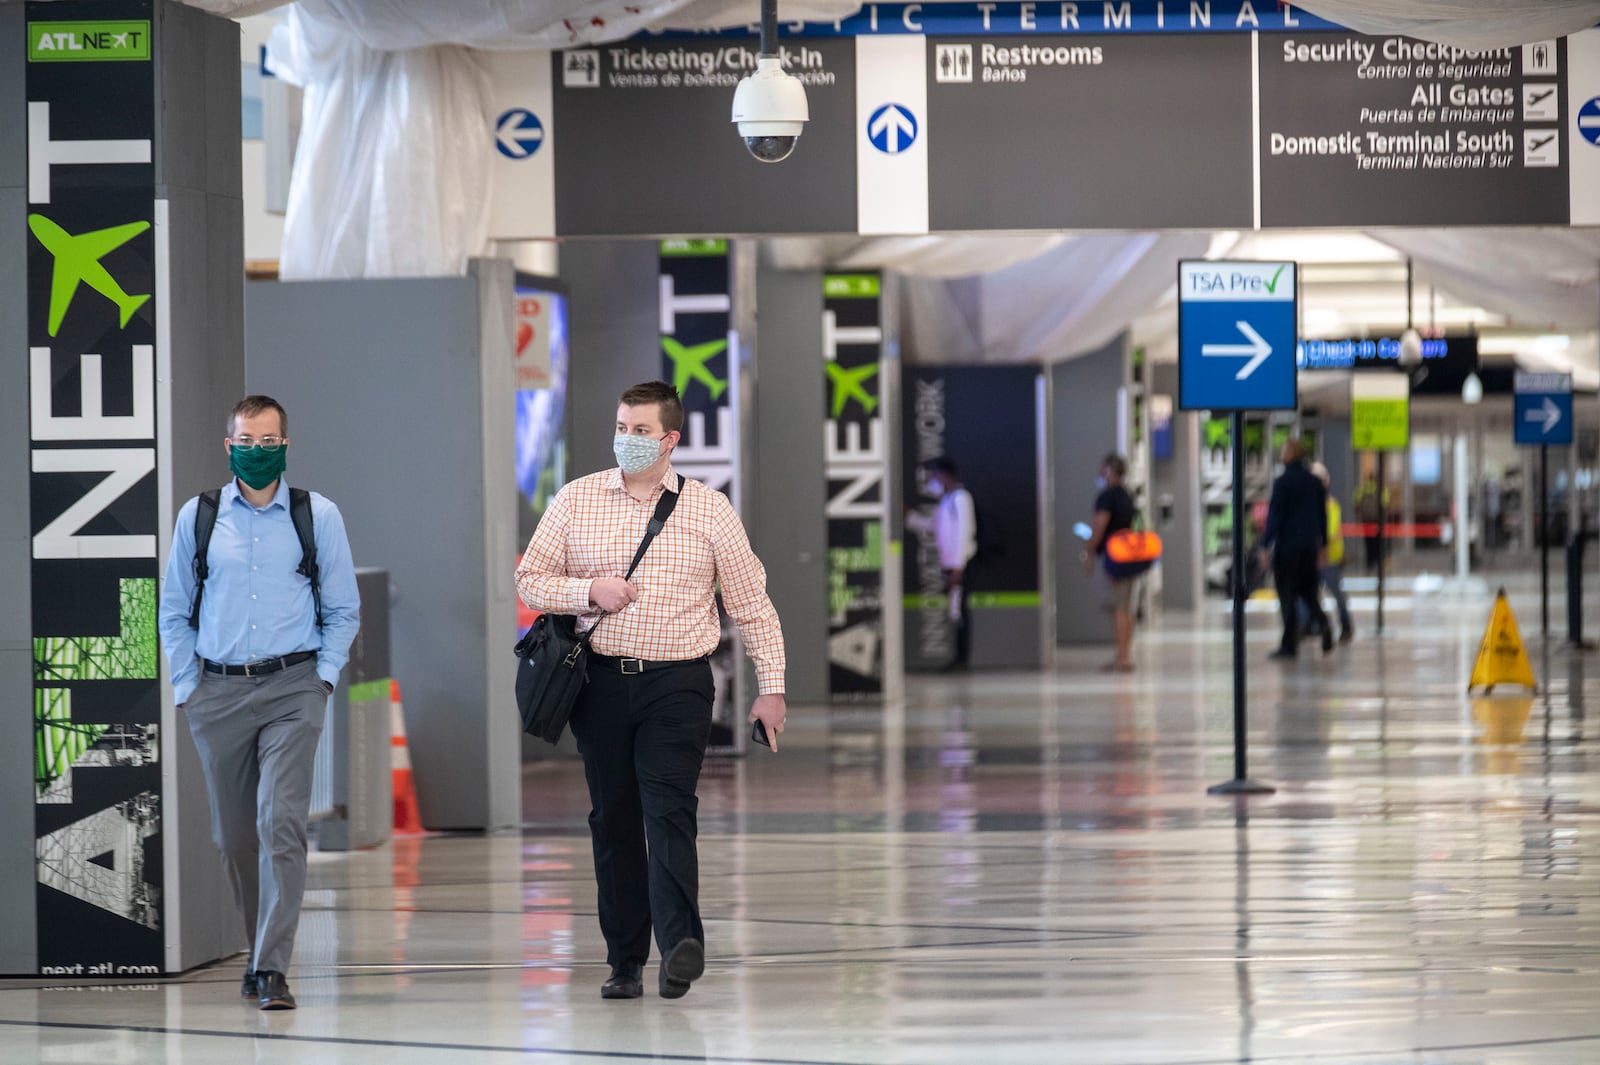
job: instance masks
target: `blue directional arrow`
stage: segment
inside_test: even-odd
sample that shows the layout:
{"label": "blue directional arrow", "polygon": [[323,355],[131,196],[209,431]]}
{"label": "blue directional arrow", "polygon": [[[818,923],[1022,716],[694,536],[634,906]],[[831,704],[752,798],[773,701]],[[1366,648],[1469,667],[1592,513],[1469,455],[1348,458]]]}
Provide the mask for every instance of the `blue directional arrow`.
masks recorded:
{"label": "blue directional arrow", "polygon": [[496,125],[496,146],[500,153],[509,159],[520,160],[532,156],[543,143],[544,133],[542,122],[531,111],[521,108],[514,108],[503,113],[498,119]]}
{"label": "blue directional arrow", "polygon": [[1588,101],[1578,110],[1577,123],[1580,134],[1591,144],[1600,146],[1600,96]]}
{"label": "blue directional arrow", "polygon": [[869,140],[876,149],[890,155],[898,154],[910,148],[915,141],[918,133],[917,119],[905,105],[890,103],[881,106],[873,112],[868,121],[867,128]]}

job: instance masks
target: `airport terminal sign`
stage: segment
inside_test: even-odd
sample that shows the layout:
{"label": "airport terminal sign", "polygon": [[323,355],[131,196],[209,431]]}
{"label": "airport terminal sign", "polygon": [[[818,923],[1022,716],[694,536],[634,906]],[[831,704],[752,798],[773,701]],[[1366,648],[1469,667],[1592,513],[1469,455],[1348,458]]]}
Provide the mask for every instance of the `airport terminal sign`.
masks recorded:
{"label": "airport terminal sign", "polygon": [[524,60],[494,56],[495,95],[483,135],[498,169],[493,236],[505,238],[685,234],[913,234],[926,232],[1389,225],[1592,224],[1600,211],[1600,30],[1505,49],[1467,50],[1396,36],[1369,36],[1340,29],[1287,5],[1129,3],[868,5],[852,20],[787,29],[781,51],[785,68],[805,83],[812,116],[792,158],[775,166],[751,160],[728,118],[734,86],[755,67],[756,44],[746,32],[649,37]]}
{"label": "airport terminal sign", "polygon": [[1388,451],[1404,450],[1409,445],[1409,411],[1410,381],[1405,373],[1373,371],[1352,374],[1351,421],[1352,447],[1357,450]]}
{"label": "airport terminal sign", "polygon": [[[854,232],[856,227],[854,48],[848,40],[785,44],[782,55],[787,71],[804,82],[811,117],[794,156],[780,164],[765,164],[750,157],[730,120],[731,98],[740,78],[755,71],[758,50],[754,41],[634,41],[558,53],[552,67],[554,124],[567,133],[559,143],[552,142],[556,231],[563,235],[621,235]],[[511,194],[538,199],[538,189],[519,187]]]}
{"label": "airport terminal sign", "polygon": [[1298,404],[1296,353],[1297,317],[1297,263],[1285,262],[1223,261],[1187,261],[1179,263],[1179,408],[1185,410],[1294,410]]}
{"label": "airport terminal sign", "polygon": [[1566,446],[1573,442],[1573,412],[1572,375],[1565,373],[1536,373],[1516,371],[1514,381],[1514,440],[1517,445],[1545,445]]}
{"label": "airport terminal sign", "polygon": [[1563,118],[1566,97],[1565,40],[1547,40],[1512,48],[1473,51],[1401,37],[1368,37],[1351,33],[1272,36],[1261,40],[1261,221],[1264,226],[1562,224],[1568,221],[1567,149]]}
{"label": "airport terminal sign", "polygon": [[150,2],[27,4],[27,354],[32,474],[28,499],[13,502],[31,509],[33,695],[38,959],[43,974],[79,976],[158,973],[163,969],[161,701],[156,623],[159,504],[157,487],[155,186],[152,159],[155,121]]}
{"label": "airport terminal sign", "polygon": [[1129,36],[950,38],[926,42],[930,228],[936,231],[1078,228],[1248,227],[1252,224],[1250,36],[1241,34],[1204,37]]}

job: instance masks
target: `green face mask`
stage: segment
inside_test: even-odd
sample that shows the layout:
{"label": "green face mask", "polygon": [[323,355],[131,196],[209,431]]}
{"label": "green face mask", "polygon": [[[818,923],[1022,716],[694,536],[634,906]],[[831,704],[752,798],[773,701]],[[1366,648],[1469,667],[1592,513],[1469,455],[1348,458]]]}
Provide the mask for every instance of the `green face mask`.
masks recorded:
{"label": "green face mask", "polygon": [[287,445],[282,445],[272,452],[260,447],[248,448],[230,447],[230,470],[239,480],[252,489],[259,491],[271,485],[280,478],[286,466]]}

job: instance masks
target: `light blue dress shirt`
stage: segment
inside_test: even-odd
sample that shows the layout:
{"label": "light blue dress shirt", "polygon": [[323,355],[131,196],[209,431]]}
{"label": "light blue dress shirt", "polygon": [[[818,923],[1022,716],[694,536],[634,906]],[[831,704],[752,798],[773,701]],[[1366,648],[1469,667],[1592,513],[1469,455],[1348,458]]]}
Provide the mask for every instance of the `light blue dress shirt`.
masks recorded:
{"label": "light blue dress shirt", "polygon": [[188,500],[178,515],[161,595],[159,625],[177,704],[185,703],[199,682],[200,659],[235,665],[312,650],[318,652],[317,674],[331,685],[336,684],[359,626],[359,597],[354,566],[342,517],[335,503],[316,493],[310,493],[324,623],[318,631],[310,580],[296,572],[303,554],[291,517],[289,487],[281,478],[275,496],[265,507],[255,508],[231,481],[221,492],[217,519],[208,550],[208,565],[198,630],[189,625],[195,587],[193,570],[196,499]]}

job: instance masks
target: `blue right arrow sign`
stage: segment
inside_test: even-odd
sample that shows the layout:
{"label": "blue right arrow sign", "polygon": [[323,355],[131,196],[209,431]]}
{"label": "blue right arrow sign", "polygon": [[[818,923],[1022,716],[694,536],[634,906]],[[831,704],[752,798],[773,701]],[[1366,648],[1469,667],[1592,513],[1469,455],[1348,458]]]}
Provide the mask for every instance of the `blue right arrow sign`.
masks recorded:
{"label": "blue right arrow sign", "polygon": [[1293,410],[1297,405],[1297,265],[1289,262],[1221,261],[1184,261],[1179,264],[1179,408],[1185,410]]}
{"label": "blue right arrow sign", "polygon": [[1570,445],[1573,441],[1572,376],[1564,373],[1534,373],[1517,371],[1515,375],[1514,440],[1517,445]]}

